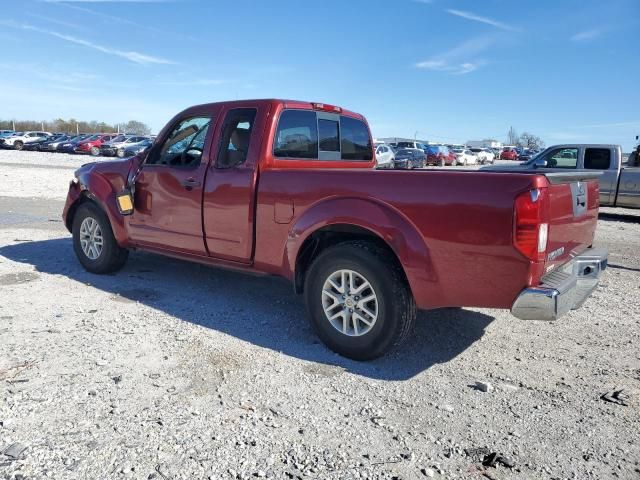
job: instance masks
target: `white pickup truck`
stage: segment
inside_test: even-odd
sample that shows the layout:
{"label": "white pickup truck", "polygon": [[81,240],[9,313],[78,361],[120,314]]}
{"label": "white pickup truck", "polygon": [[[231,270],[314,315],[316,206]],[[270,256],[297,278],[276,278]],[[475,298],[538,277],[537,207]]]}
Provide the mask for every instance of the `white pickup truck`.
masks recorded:
{"label": "white pickup truck", "polygon": [[640,208],[640,167],[633,167],[623,164],[622,148],[618,145],[598,144],[563,144],[549,147],[528,161],[517,166],[511,167],[507,166],[485,167],[489,169],[539,169],[545,171],[567,172],[568,170],[583,171],[598,171],[603,173],[599,176],[600,190],[600,205],[605,206],[635,208]]}

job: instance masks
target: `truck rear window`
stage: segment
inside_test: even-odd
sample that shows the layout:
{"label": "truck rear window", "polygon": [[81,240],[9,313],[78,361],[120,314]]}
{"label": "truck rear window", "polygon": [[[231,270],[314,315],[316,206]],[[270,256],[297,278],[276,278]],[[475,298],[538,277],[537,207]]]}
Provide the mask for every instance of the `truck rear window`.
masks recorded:
{"label": "truck rear window", "polygon": [[320,159],[320,152],[340,152],[335,155],[322,155],[323,160],[335,159],[363,161],[371,161],[373,157],[373,149],[369,132],[365,123],[357,119],[342,115],[335,115],[335,121],[323,118],[318,118],[317,112],[305,110],[284,110],[280,116],[274,144],[274,156],[282,158]]}

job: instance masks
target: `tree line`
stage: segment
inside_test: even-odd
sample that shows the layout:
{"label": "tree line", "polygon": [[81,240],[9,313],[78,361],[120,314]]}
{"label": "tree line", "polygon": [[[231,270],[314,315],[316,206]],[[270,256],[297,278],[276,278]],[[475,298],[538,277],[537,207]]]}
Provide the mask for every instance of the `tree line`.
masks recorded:
{"label": "tree line", "polygon": [[75,133],[113,133],[118,132],[141,135],[147,135],[151,133],[150,127],[144,123],[136,120],[114,124],[108,124],[104,122],[76,120],[72,118],[67,120],[59,118],[49,121],[19,120],[0,120],[0,129],[20,131],[42,130],[52,132]]}

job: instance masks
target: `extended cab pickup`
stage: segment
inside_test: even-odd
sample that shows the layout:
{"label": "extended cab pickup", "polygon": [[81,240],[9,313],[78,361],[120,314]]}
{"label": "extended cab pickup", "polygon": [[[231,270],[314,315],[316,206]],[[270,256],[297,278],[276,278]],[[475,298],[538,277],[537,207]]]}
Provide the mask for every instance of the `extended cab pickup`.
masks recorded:
{"label": "extended cab pickup", "polygon": [[622,151],[620,145],[582,144],[564,144],[549,147],[528,161],[523,166],[541,171],[581,171],[602,172],[599,177],[600,199],[600,205],[617,207],[640,208],[640,168],[623,165]]}
{"label": "extended cab pickup", "polygon": [[62,216],[72,234],[75,253],[83,266],[93,273],[107,273],[123,267],[130,249],[141,249],[192,261],[253,272],[283,276],[291,281],[296,292],[304,294],[311,323],[322,340],[334,351],[358,360],[381,356],[409,334],[418,309],[460,306],[510,309],[518,318],[552,320],[581,305],[597,284],[607,261],[607,251],[592,248],[598,213],[598,181],[592,173],[429,171],[376,170],[373,143],[366,120],[361,115],[330,105],[286,100],[258,100],[215,103],[191,107],[172,118],[148,151],[130,159],[87,164],[76,171]]}

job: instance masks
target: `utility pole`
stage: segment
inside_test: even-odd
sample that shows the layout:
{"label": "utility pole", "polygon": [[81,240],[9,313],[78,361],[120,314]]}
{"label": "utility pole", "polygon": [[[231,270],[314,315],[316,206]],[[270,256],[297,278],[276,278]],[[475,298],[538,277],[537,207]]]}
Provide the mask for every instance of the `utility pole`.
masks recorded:
{"label": "utility pole", "polygon": [[16,120],[12,120],[12,128],[14,132],[16,130],[15,121]]}
{"label": "utility pole", "polygon": [[78,136],[79,134],[79,125],[80,124],[76,123],[76,130]]}

